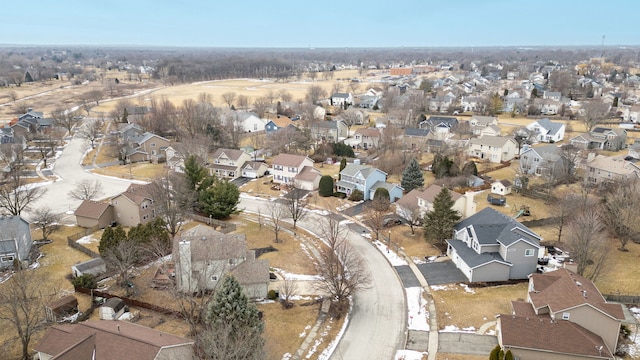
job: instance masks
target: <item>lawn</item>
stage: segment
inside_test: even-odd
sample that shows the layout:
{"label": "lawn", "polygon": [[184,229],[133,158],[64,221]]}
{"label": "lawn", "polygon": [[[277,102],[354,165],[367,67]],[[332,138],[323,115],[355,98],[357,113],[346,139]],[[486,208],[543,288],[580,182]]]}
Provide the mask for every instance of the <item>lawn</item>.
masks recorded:
{"label": "lawn", "polygon": [[124,165],[115,165],[102,168],[97,168],[92,170],[94,173],[128,179],[134,179],[146,181],[151,181],[166,175],[168,169],[162,164],[155,164],[143,162]]}

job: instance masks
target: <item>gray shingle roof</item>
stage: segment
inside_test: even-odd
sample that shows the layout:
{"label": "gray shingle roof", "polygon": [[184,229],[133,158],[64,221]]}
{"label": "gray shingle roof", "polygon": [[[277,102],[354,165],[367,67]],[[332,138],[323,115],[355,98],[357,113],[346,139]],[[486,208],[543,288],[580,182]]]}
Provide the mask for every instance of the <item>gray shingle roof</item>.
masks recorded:
{"label": "gray shingle roof", "polygon": [[487,252],[478,254],[472,249],[468,247],[465,243],[460,240],[448,240],[448,242],[456,251],[456,252],[464,261],[470,268],[474,268],[491,262],[499,262],[511,266],[511,264],[503,260],[499,253],[495,252]]}
{"label": "gray shingle roof", "polygon": [[564,124],[559,122],[553,122],[547,118],[542,118],[544,119],[538,119],[537,122],[540,126],[547,130],[547,134],[549,135],[553,134],[557,134]]}
{"label": "gray shingle roof", "polygon": [[521,239],[525,240],[535,246],[539,246],[540,238],[525,226],[512,218],[505,215],[491,208],[486,208],[457,224],[454,228],[458,231],[468,227],[472,227],[476,234],[478,241],[481,245],[490,245],[500,243],[508,246]]}
{"label": "gray shingle roof", "polygon": [[430,131],[429,130],[429,129],[409,128],[405,128],[405,132],[404,135],[409,136],[418,136],[423,137],[428,135]]}
{"label": "gray shingle roof", "polygon": [[355,176],[359,171],[363,175],[365,179],[378,169],[367,166],[366,165],[356,164],[350,163],[352,164],[347,164],[347,165],[340,173],[344,175],[351,176]]}

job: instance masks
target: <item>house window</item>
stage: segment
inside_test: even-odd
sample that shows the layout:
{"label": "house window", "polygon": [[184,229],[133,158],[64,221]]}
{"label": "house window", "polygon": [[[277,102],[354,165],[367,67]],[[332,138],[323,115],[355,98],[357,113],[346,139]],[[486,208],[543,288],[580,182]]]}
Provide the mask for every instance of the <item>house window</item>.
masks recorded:
{"label": "house window", "polygon": [[257,129],[257,124],[254,124],[253,126],[253,130],[256,131]]}
{"label": "house window", "polygon": [[218,276],[216,275],[212,275],[211,278],[212,281],[218,281]]}
{"label": "house window", "polygon": [[570,313],[566,312],[563,312],[562,317],[563,320],[569,320],[570,318]]}
{"label": "house window", "polygon": [[148,214],[143,216],[143,220],[147,220],[148,218]]}
{"label": "house window", "polygon": [[154,147],[157,145],[155,143],[151,143],[150,146],[150,147]]}
{"label": "house window", "polygon": [[0,258],[0,262],[13,262],[15,258],[13,255],[9,255],[1,257]]}
{"label": "house window", "polygon": [[535,252],[534,249],[526,249],[525,252],[525,256],[528,257],[534,256]]}

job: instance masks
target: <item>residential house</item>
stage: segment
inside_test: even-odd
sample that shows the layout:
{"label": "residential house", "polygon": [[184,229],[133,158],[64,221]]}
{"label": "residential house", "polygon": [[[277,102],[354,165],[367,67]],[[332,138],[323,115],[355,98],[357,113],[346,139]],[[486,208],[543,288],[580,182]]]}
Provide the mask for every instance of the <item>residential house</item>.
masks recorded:
{"label": "residential house", "polygon": [[561,175],[566,168],[566,161],[570,161],[563,155],[562,149],[558,146],[553,144],[542,146],[534,147],[524,144],[521,150],[520,161],[520,171],[525,174],[547,175],[552,174]]}
{"label": "residential house", "polygon": [[491,194],[506,195],[511,194],[513,185],[509,180],[503,179],[505,180],[501,180],[495,181],[491,184]]}
{"label": "residential house", "polygon": [[317,190],[319,186],[319,183],[322,176],[321,171],[312,166],[305,166],[294,178],[294,188],[310,191]]}
{"label": "residential house", "polygon": [[81,227],[88,228],[96,227],[101,229],[111,225],[115,218],[114,217],[113,207],[108,203],[100,202],[89,200],[83,200],[83,201],[74,213],[77,225]]}
{"label": "residential house", "polygon": [[334,142],[338,142],[348,137],[348,127],[346,123],[342,120],[338,120],[334,121],[321,121],[313,123],[310,128],[311,138],[318,141]]}
{"label": "residential house", "polygon": [[474,157],[494,163],[499,163],[514,159],[518,149],[518,144],[512,137],[490,136],[483,136],[479,138],[473,138],[469,140],[469,148],[468,152],[470,156]]}
{"label": "residential house", "polygon": [[254,179],[259,178],[264,176],[268,170],[268,166],[265,162],[261,161],[248,161],[242,166],[241,171],[241,176],[243,177],[250,178]]}
{"label": "residential house", "polygon": [[[313,168],[313,160],[305,156],[288,154],[278,154],[271,162],[271,173],[273,176],[273,183],[289,185],[296,187],[296,181],[307,189],[316,190],[321,176],[317,170]],[[311,183],[305,179],[314,173],[315,174]],[[300,176],[301,175],[304,171],[304,175]]]}
{"label": "residential house", "polygon": [[14,129],[10,127],[2,127],[4,128],[0,128],[0,144],[13,143],[14,143],[15,139],[15,136]]}
{"label": "residential house", "polygon": [[173,171],[180,173],[184,173],[184,155],[173,147],[169,146],[163,151],[165,152],[166,166]]}
{"label": "residential house", "polygon": [[28,262],[31,249],[33,244],[29,224],[25,219],[19,216],[0,216],[0,268],[4,268],[13,267],[15,261],[22,263]]}
{"label": "residential house", "polygon": [[430,116],[427,120],[421,121],[418,128],[424,129],[428,129],[432,131],[436,137],[442,139],[447,137],[451,133],[458,127],[459,123],[458,119],[453,117],[434,116]]}
{"label": "residential house", "polygon": [[640,122],[640,105],[633,105],[629,107],[625,107],[622,112],[622,117],[623,121],[628,122],[636,123]]}
{"label": "residential house", "polygon": [[220,178],[227,179],[235,179],[242,176],[242,169],[246,163],[252,161],[251,155],[241,150],[218,148],[211,157],[208,166],[210,175],[214,175]]}
{"label": "residential house", "polygon": [[560,101],[562,97],[562,93],[560,92],[544,91],[543,94],[542,98],[556,101]]}
{"label": "residential house", "polygon": [[[123,143],[129,143],[130,139],[138,137],[145,133],[145,131],[139,124],[132,123],[127,124],[119,130],[117,132],[122,140]],[[123,124],[118,124],[121,125]]]}
{"label": "residential house", "polygon": [[580,149],[618,151],[624,149],[626,145],[627,131],[621,128],[595,127],[591,132],[578,135],[570,140],[570,144]]}
{"label": "residential house", "polygon": [[451,92],[447,92],[446,94],[441,95],[437,95],[429,100],[429,111],[432,112],[446,113],[453,105],[456,100],[456,96]]}
{"label": "residential house", "polygon": [[500,345],[504,351],[510,350],[516,359],[614,359],[620,336],[621,325],[625,317],[622,305],[607,302],[591,280],[563,268],[554,271],[530,275],[527,301],[512,301],[512,314],[499,314],[496,331]]}
{"label": "residential house", "polygon": [[351,93],[335,93],[333,94],[332,94],[330,99],[331,101],[331,105],[336,106],[340,106],[344,107],[345,102],[348,106],[353,105],[354,101],[353,97]]}
{"label": "residential house", "polygon": [[402,136],[402,141],[403,139],[405,149],[426,151],[427,141],[433,137],[432,135],[430,136],[431,131],[428,129],[412,128],[408,127],[404,129],[404,133]]}
{"label": "residential house", "polygon": [[483,116],[473,115],[469,121],[469,123],[471,130],[474,135],[480,135],[481,131],[490,126],[498,126],[498,118],[490,116]]}
{"label": "residential house", "polygon": [[543,118],[535,121],[526,126],[528,130],[536,134],[535,141],[542,142],[546,142],[550,143],[562,141],[564,138],[565,128],[565,124],[561,122],[552,122],[547,118]]}
{"label": "residential house", "polygon": [[376,128],[361,128],[356,130],[354,137],[354,140],[351,144],[356,147],[366,150],[374,147],[378,147],[380,142],[381,137],[381,133],[380,129]]}
{"label": "residential house", "polygon": [[204,225],[198,225],[193,228],[185,231],[174,241],[173,248],[176,264],[176,285],[179,290],[187,293],[191,293],[201,290],[213,290],[221,279],[228,274],[233,275],[239,282],[245,294],[251,299],[267,297],[269,278],[269,266],[268,261],[255,259],[255,251],[248,249],[245,234],[224,234],[216,231],[212,228]]}
{"label": "residential house", "polygon": [[[396,213],[401,217],[410,220],[413,210],[417,209],[420,213],[422,218],[428,212],[433,210],[433,204],[436,197],[442,190],[443,187],[433,184],[423,190],[415,189],[404,195],[401,199],[396,202]],[[476,205],[473,192],[468,192],[463,195],[454,191],[450,191],[452,200],[454,201],[453,210],[457,211],[463,219],[467,218],[476,213]]]}
{"label": "residential house", "polygon": [[64,321],[64,319],[74,315],[78,313],[78,302],[77,298],[73,295],[66,295],[52,302],[48,303],[45,307],[45,316],[47,321],[54,323],[60,321]]}
{"label": "residential house", "polygon": [[482,282],[505,281],[515,279],[527,279],[536,270],[541,237],[517,221],[491,208],[488,207],[455,225],[453,239],[448,240],[447,254],[470,282]]}
{"label": "residential house", "polygon": [[111,198],[111,203],[115,217],[115,221],[119,224],[125,226],[136,226],[140,224],[145,224],[153,220],[158,214],[159,209],[159,204],[153,200],[151,190],[154,185],[150,184],[142,185],[133,183],[125,191]]}
{"label": "residential house", "polygon": [[379,169],[359,164],[349,163],[340,173],[340,179],[336,184],[336,191],[343,193],[349,197],[354,190],[361,191],[365,200],[372,200],[376,189],[380,187],[386,188],[389,192],[391,203],[402,197],[403,190],[400,186],[386,182],[387,174]]}
{"label": "residential house", "polygon": [[590,153],[584,166],[585,170],[584,175],[589,183],[595,185],[626,179],[635,178],[640,178],[640,166],[634,162],[628,161],[621,157],[610,157],[602,155],[597,155]]}
{"label": "residential house", "polygon": [[497,137],[501,136],[502,131],[500,127],[496,125],[491,125],[485,127],[479,130],[478,137],[489,136],[493,136]]}
{"label": "residential house", "polygon": [[290,118],[284,116],[280,116],[269,120],[265,125],[265,131],[267,135],[271,134],[281,129],[297,129],[294,123]]}
{"label": "residential house", "polygon": [[261,118],[255,113],[251,112],[237,111],[233,111],[227,118],[227,120],[232,121],[239,125],[243,132],[247,133],[254,132],[264,131],[267,120]]}
{"label": "residential house", "polygon": [[633,143],[628,147],[628,156],[634,159],[640,159],[640,139],[635,139]]}
{"label": "residential house", "polygon": [[132,163],[144,161],[159,162],[160,160],[164,160],[164,151],[170,144],[170,140],[155,134],[148,132],[146,132],[141,135],[128,138],[128,143],[126,146],[125,155],[127,163]]}
{"label": "residential house", "polygon": [[361,108],[369,109],[373,109],[376,105],[380,99],[380,97],[379,96],[371,95],[361,95],[358,100],[358,106]]}
{"label": "residential house", "polygon": [[160,359],[195,359],[193,340],[184,338],[125,321],[110,321],[90,320],[74,324],[54,325],[47,330],[43,338],[35,347],[37,358],[41,360],[60,359],[85,359],[108,360],[131,359],[147,360]]}
{"label": "residential house", "polygon": [[481,111],[484,107],[484,103],[482,98],[480,97],[470,96],[468,97],[462,97],[460,104],[461,107],[463,112],[474,112]]}

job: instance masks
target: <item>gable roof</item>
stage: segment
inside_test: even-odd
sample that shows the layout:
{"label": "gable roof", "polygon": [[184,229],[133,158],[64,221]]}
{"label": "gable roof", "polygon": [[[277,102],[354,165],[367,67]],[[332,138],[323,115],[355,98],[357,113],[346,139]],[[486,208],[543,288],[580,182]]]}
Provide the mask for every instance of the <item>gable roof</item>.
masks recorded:
{"label": "gable roof", "polygon": [[107,203],[98,202],[90,200],[83,200],[83,201],[73,214],[76,216],[84,217],[92,219],[98,219],[108,210],[111,205]]}
{"label": "gable roof", "polygon": [[364,136],[373,137],[380,137],[380,130],[377,128],[359,128],[361,129],[357,129],[355,133],[358,134],[360,134]]}
{"label": "gable roof", "polygon": [[53,359],[77,359],[76,355],[86,354],[88,349],[95,350],[95,358],[103,360],[128,359],[151,360],[155,359],[158,353],[162,348],[180,346],[192,346],[194,341],[125,321],[86,321],[71,325],[55,325],[50,328],[35,348],[36,351],[59,357]]}
{"label": "gable roof", "polygon": [[564,127],[564,123],[558,122],[553,122],[547,118],[537,119],[536,121],[538,125],[548,131],[547,132],[546,134],[551,135],[557,134],[562,127]]}
{"label": "gable roof", "polygon": [[271,160],[272,165],[280,165],[290,167],[288,166],[296,167],[300,167],[305,160],[310,160],[313,164],[313,160],[312,160],[306,156],[281,153],[275,157]]}
{"label": "gable roof", "polygon": [[528,152],[535,152],[541,158],[545,160],[553,162],[557,161],[562,158],[562,151],[558,145],[552,144],[547,145],[534,147],[530,147],[520,155],[524,155]]}
{"label": "gable roof", "polygon": [[469,140],[470,144],[477,145],[483,145],[492,146],[497,148],[501,148],[505,146],[509,142],[517,143],[512,137],[502,136],[483,135],[482,137],[478,138],[473,138]]}
{"label": "gable roof", "polygon": [[597,155],[592,161],[588,162],[587,166],[593,168],[605,171],[624,176],[636,173],[640,176],[640,169],[637,165],[632,162],[625,160],[621,158],[614,157],[610,157],[603,155]]}
{"label": "gable roof", "polygon": [[520,240],[523,240],[535,246],[539,246],[541,239],[538,235],[519,222],[489,207],[484,209],[468,218],[463,220],[455,226],[455,230],[458,231],[468,228],[473,229],[480,245],[490,245],[498,243],[508,246]]}
{"label": "gable roof", "polygon": [[151,199],[149,194],[151,189],[153,185],[151,184],[139,184],[132,183],[125,191],[120,194],[115,196],[114,198],[121,196],[123,196],[127,198],[136,204],[140,204],[146,199]]}
{"label": "gable roof", "polygon": [[313,181],[317,178],[321,176],[321,172],[317,169],[316,169],[312,166],[304,166],[302,169],[295,177],[296,180],[307,181]]}
{"label": "gable roof", "polygon": [[430,130],[429,129],[411,128],[405,128],[404,136],[414,136],[423,137],[427,136],[430,132]]}
{"label": "gable roof", "polygon": [[459,122],[457,118],[453,117],[433,116],[430,116],[427,120],[423,121],[431,126],[437,126],[441,124],[442,124],[450,128],[453,128],[457,126]]}
{"label": "gable roof", "polygon": [[613,319],[623,320],[625,317],[620,304],[608,303],[591,281],[566,269],[562,268],[557,270],[540,274],[531,274],[531,281],[534,289],[529,294],[533,306],[538,309],[542,307],[547,307],[554,313],[568,309],[583,305],[588,305],[602,312]]}
{"label": "gable roof", "polygon": [[142,144],[154,138],[158,138],[166,141],[169,142],[169,140],[163,137],[150,132],[146,132],[141,135],[137,136],[133,136],[129,138],[130,141],[137,144]]}
{"label": "gable roof", "polygon": [[494,123],[493,122],[498,122],[498,117],[473,115],[470,120],[475,120],[478,124],[478,126],[487,126]]}
{"label": "gable roof", "polygon": [[591,357],[608,359],[614,358],[601,337],[572,322],[564,320],[552,320],[548,318],[541,318],[499,314],[501,344],[505,347],[528,349],[567,354],[571,354],[575,356]]}
{"label": "gable roof", "polygon": [[382,173],[386,176],[387,174],[379,169],[375,168],[365,165],[349,163],[339,174],[350,176],[356,176],[360,172],[366,180],[369,176],[376,171],[380,171]]}
{"label": "gable roof", "polygon": [[216,150],[212,156],[213,159],[217,159],[224,154],[225,156],[231,160],[239,160],[242,155],[247,153],[241,150],[231,149],[220,148]]}
{"label": "gable roof", "polygon": [[208,226],[200,224],[191,229],[183,232],[177,239],[178,242],[189,241],[191,250],[191,258],[193,261],[212,260],[223,260],[235,258],[240,258],[246,255],[247,250],[246,237],[244,234],[224,234],[219,232]]}

